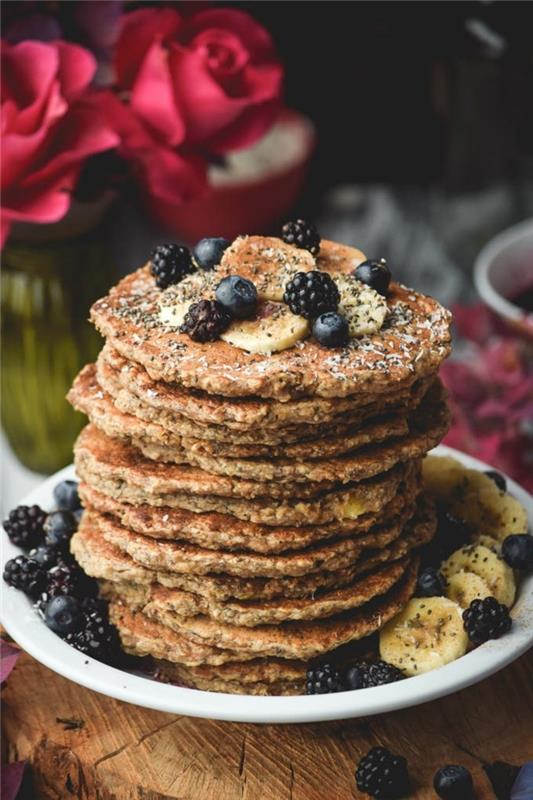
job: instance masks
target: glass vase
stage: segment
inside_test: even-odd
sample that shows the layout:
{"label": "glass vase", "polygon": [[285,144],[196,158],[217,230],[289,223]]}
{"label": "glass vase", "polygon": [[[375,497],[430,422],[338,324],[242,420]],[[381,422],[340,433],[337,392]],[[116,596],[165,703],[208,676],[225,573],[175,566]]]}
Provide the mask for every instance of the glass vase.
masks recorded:
{"label": "glass vase", "polygon": [[52,473],[71,462],[73,443],[84,422],[84,417],[73,410],[65,398],[74,377],[84,364],[93,360],[101,346],[101,338],[87,320],[91,304],[108,290],[118,275],[110,257],[98,215],[90,214],[84,219],[83,214],[74,225],[40,226],[25,226],[23,238],[10,237],[2,255],[2,426],[14,453],[25,466],[40,473]]}

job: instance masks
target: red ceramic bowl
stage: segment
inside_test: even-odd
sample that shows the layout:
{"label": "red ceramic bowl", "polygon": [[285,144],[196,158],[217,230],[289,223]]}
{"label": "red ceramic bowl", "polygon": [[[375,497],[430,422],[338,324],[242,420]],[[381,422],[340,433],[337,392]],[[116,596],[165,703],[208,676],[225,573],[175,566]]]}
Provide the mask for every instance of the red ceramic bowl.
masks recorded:
{"label": "red ceramic bowl", "polygon": [[192,244],[206,236],[220,236],[231,239],[242,233],[262,233],[277,219],[286,214],[295,203],[303,185],[316,140],[314,128],[308,119],[292,110],[284,110],[276,125],[289,126],[297,142],[294,155],[291,159],[284,159],[280,167],[271,169],[267,174],[233,183],[214,186],[207,195],[181,205],[159,204],[150,206],[149,211],[155,220],[185,243]]}

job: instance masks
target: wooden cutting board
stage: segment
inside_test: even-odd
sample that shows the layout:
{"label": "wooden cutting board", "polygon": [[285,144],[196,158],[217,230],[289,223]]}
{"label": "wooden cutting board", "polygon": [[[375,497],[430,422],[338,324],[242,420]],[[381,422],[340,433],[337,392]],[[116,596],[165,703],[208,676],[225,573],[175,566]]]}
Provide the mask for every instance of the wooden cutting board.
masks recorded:
{"label": "wooden cutting board", "polygon": [[298,726],[237,724],[179,717],[119,702],[82,688],[47,669],[23,653],[2,694],[4,746],[9,761],[28,759],[32,765],[33,789],[30,796],[36,800],[260,800],[351,800],[362,797],[355,789],[354,770],[356,763],[372,746],[383,745],[407,758],[414,786],[413,799],[437,798],[430,786],[435,769],[446,763],[462,763],[473,772],[478,800],[495,800],[481,764],[501,760],[519,765],[533,758],[533,660],[530,653],[497,675],[455,695],[418,707],[370,718]]}

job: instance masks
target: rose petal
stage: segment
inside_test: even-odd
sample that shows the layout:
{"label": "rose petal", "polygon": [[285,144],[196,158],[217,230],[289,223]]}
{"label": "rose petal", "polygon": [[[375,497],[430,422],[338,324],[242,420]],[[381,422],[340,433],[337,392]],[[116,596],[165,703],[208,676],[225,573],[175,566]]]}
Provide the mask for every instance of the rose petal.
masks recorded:
{"label": "rose petal", "polygon": [[116,72],[118,85],[125,90],[131,88],[140,65],[146,53],[154,40],[164,40],[174,37],[181,26],[182,22],[181,16],[172,8],[144,8],[125,14],[122,19],[120,35],[116,46],[114,64]]}
{"label": "rose petal", "polygon": [[172,146],[177,146],[182,143],[185,135],[185,123],[175,104],[174,95],[166,51],[162,46],[160,41],[155,41],[147,52],[134,82],[131,98],[131,107],[145,122],[147,126],[155,130],[162,140]]}
{"label": "rose petal", "polygon": [[19,648],[13,646],[1,638],[0,643],[0,684],[2,684],[6,681],[15,665],[21,653]]}

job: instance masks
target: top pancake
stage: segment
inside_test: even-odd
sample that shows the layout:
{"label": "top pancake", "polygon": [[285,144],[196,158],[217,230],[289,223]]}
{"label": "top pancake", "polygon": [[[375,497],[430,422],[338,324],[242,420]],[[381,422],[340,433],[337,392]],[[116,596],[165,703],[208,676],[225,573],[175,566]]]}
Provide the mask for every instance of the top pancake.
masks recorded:
{"label": "top pancake", "polygon": [[[344,397],[357,393],[376,393],[393,391],[435,371],[450,350],[450,314],[434,300],[393,283],[388,297],[389,313],[382,328],[378,333],[351,340],[344,348],[326,349],[312,339],[304,340],[294,347],[268,356],[249,353],[222,341],[200,344],[174,329],[163,326],[158,319],[159,306],[166,292],[171,303],[173,286],[161,293],[147,266],[124,278],[105,298],[96,302],[91,311],[92,320],[120,354],[143,365],[152,379],[174,382],[186,387],[231,397],[254,396],[287,400],[305,396]],[[272,267],[272,255],[297,262],[303,253],[277,239],[261,237],[246,237],[237,241],[243,246],[229,248],[231,252],[213,274],[219,279],[229,274],[237,274],[257,280],[258,275]],[[315,268],[326,271],[350,273],[354,267],[353,249],[323,241]]]}

